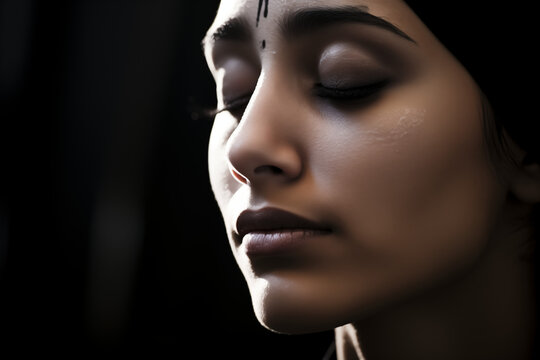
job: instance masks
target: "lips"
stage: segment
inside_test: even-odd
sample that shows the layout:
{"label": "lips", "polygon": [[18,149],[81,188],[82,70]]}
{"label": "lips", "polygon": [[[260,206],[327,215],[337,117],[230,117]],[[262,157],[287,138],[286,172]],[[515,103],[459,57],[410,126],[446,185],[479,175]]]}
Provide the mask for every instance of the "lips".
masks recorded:
{"label": "lips", "polygon": [[330,232],[330,228],[324,224],[310,220],[295,214],[282,210],[274,208],[266,208],[259,210],[246,210],[241,213],[237,220],[236,228],[240,241],[248,234],[253,233],[281,233],[294,231],[321,232],[326,233]]}

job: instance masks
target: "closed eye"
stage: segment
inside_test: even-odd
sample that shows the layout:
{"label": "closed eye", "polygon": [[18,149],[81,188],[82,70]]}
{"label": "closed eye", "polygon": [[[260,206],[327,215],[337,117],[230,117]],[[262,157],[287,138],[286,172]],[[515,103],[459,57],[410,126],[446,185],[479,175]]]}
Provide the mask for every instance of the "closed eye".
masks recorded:
{"label": "closed eye", "polygon": [[[339,101],[356,100],[360,100],[368,98],[378,92],[386,86],[388,82],[385,80],[374,83],[355,87],[347,88],[328,87],[320,83],[315,84],[314,90],[314,94],[318,97],[326,99]],[[212,115],[214,116],[223,112],[229,112],[235,117],[240,118],[242,115],[251,98],[251,94],[247,94],[240,97],[228,101],[221,107],[214,110]]]}
{"label": "closed eye", "polygon": [[361,86],[347,88],[339,87],[329,87],[324,85],[320,83],[315,84],[314,91],[314,95],[324,99],[335,100],[344,100],[342,101],[351,100],[359,100],[367,98],[377,93],[387,85],[388,81],[385,80]]}
{"label": "closed eye", "polygon": [[236,117],[241,117],[242,114],[250,100],[252,94],[247,94],[240,97],[231,100],[226,102],[222,107],[218,108],[214,111],[214,116],[220,113],[225,112],[229,112]]}

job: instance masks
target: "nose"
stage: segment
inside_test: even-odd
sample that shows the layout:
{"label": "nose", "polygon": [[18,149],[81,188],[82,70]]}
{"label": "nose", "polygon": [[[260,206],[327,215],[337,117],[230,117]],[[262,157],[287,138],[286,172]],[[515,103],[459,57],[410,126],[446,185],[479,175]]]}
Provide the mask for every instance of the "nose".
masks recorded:
{"label": "nose", "polygon": [[254,93],[239,124],[229,139],[227,152],[231,174],[237,180],[252,187],[258,187],[270,184],[282,184],[297,180],[303,172],[303,163],[298,135],[301,131],[299,122],[294,119],[296,107],[291,100],[287,100],[287,92],[279,91],[274,87],[261,85]]}

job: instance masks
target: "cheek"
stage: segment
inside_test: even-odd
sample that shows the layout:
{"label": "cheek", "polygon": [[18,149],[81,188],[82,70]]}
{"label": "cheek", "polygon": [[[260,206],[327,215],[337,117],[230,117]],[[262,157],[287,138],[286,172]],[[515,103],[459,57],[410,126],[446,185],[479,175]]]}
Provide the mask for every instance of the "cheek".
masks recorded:
{"label": "cheek", "polygon": [[492,172],[483,143],[482,123],[476,93],[472,93],[442,102],[423,96],[416,107],[409,107],[416,101],[408,97],[404,102],[408,107],[395,106],[396,111],[377,111],[365,115],[365,122],[347,123],[324,130],[326,134],[333,134],[342,140],[325,142],[321,136],[319,143],[320,162],[313,165],[320,171],[313,177],[321,179],[319,184],[332,208],[341,232],[353,249],[350,263],[373,264],[367,271],[343,271],[354,276],[370,275],[362,284],[389,285],[388,281],[408,287],[448,274],[473,262],[484,248],[505,194]]}

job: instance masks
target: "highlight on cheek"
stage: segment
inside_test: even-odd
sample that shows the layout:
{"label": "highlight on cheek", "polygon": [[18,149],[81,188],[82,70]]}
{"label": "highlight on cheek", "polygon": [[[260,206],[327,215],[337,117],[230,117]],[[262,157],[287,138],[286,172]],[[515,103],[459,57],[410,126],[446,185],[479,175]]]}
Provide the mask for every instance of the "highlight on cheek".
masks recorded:
{"label": "highlight on cheek", "polygon": [[373,136],[374,139],[395,141],[403,138],[409,135],[411,131],[412,131],[419,126],[425,121],[426,109],[405,108],[400,114],[396,114],[398,120],[393,120],[391,125],[382,124],[368,133]]}
{"label": "highlight on cheek", "polygon": [[365,124],[358,133],[354,135],[357,142],[363,146],[370,145],[391,145],[398,144],[403,145],[402,141],[413,134],[425,121],[426,113],[426,109],[408,108],[403,109],[377,115],[369,115],[371,122]]}

